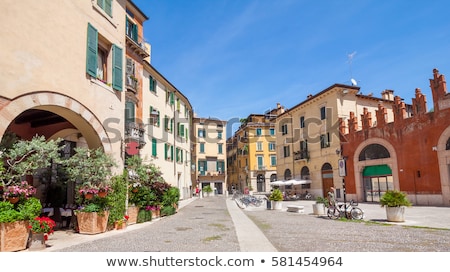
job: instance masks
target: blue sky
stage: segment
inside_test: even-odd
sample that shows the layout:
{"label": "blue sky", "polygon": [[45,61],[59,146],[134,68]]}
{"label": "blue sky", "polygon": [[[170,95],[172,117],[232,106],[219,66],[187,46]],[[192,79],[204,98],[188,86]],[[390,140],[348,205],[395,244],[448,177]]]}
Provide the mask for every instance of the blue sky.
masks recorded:
{"label": "blue sky", "polygon": [[235,118],[244,118],[253,113],[263,113],[280,103],[287,108],[291,108],[305,99],[308,94],[315,94],[336,83],[351,84],[350,79],[355,78],[363,94],[373,93],[378,98],[383,90],[390,89],[410,103],[417,87],[427,96],[428,110],[433,106],[429,83],[434,67],[450,79],[450,2],[446,0],[421,1],[355,0],[318,1],[308,0],[136,0],[133,1],[150,19],[144,23],[145,38],[152,46],[152,65],[189,99],[198,116],[229,120]]}

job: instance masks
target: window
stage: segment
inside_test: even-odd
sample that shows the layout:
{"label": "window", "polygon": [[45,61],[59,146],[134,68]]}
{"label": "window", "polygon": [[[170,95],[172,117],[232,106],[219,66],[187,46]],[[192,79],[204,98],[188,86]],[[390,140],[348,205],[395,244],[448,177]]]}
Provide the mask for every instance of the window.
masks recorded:
{"label": "window", "polygon": [[185,133],[185,131],[184,124],[181,124],[179,121],[177,125],[177,130],[178,136],[183,137],[184,137]]}
{"label": "window", "polygon": [[99,35],[97,29],[88,22],[87,35],[87,45],[86,68],[86,73],[90,75],[91,77],[96,78],[106,83],[108,80],[108,70],[107,61],[110,50],[112,54],[112,65],[111,69],[112,81],[111,85],[116,90],[122,91],[123,81],[123,74],[122,76],[123,64],[122,58],[123,56],[123,52],[122,48],[110,43],[103,38],[99,39]]}
{"label": "window", "polygon": [[283,149],[283,153],[284,157],[289,157],[290,155],[290,146],[284,146]]}
{"label": "window", "polygon": [[173,131],[173,120],[174,122],[173,118],[170,118],[166,115],[164,118],[164,129],[169,132],[172,133]]}
{"label": "window", "polygon": [[307,159],[309,158],[308,149],[308,145],[307,140],[303,140],[305,141],[300,141],[300,159]]}
{"label": "window", "polygon": [[320,112],[321,120],[325,120],[326,118],[326,109],[325,107],[321,107],[320,110]]}
{"label": "window", "polygon": [[199,145],[200,149],[200,153],[204,153],[205,151],[205,144],[204,143],[200,143],[200,147]]}
{"label": "window", "polygon": [[300,128],[304,128],[305,126],[305,118],[306,117],[302,116],[300,118]]}
{"label": "window", "polygon": [[174,92],[173,92],[166,90],[166,103],[170,103],[168,104],[173,105],[175,104],[175,99]]}
{"label": "window", "polygon": [[274,128],[270,128],[269,131],[270,135],[273,136],[275,135],[275,129]]}
{"label": "window", "polygon": [[321,148],[325,148],[330,147],[330,144],[329,133],[324,134],[320,135],[320,140]]}
{"label": "window", "polygon": [[157,139],[153,138],[152,139],[152,156],[155,157],[157,156]]}
{"label": "window", "polygon": [[216,169],[219,174],[224,173],[225,169],[225,165],[224,161],[217,161],[217,169]]}
{"label": "window", "polygon": [[257,151],[263,151],[263,142],[259,141],[255,144],[257,144]]}
{"label": "window", "polygon": [[180,100],[178,97],[176,100],[176,105],[177,103],[176,108],[177,106],[177,111],[180,112],[181,104]]}
{"label": "window", "polygon": [[205,175],[205,174],[207,170],[207,161],[201,160],[199,160],[198,163],[198,170],[200,174],[201,175]]}
{"label": "window", "polygon": [[174,154],[173,146],[167,143],[165,143],[165,159],[168,160],[173,160],[173,152]]}
{"label": "window", "polygon": [[112,17],[112,0],[97,0],[97,5],[103,10],[111,17]]}
{"label": "window", "polygon": [[257,136],[261,136],[262,134],[262,129],[261,128],[257,128],[256,130],[256,134]]}
{"label": "window", "polygon": [[222,139],[222,131],[218,131],[217,134],[218,134],[217,138],[220,139]]}
{"label": "window", "polygon": [[264,163],[263,156],[257,156],[257,164],[258,162],[257,169],[259,170],[263,170],[264,168]]}
{"label": "window", "polygon": [[359,161],[372,160],[376,159],[389,158],[390,154],[388,150],[383,146],[379,144],[370,144],[363,149],[359,155]]}
{"label": "window", "polygon": [[149,76],[149,90],[156,93],[156,80],[151,76]]}
{"label": "window", "polygon": [[270,158],[271,166],[276,166],[276,155],[271,155]]}
{"label": "window", "polygon": [[224,144],[220,143],[218,145],[218,154],[223,154],[223,145]]}
{"label": "window", "polygon": [[205,138],[205,133],[206,135],[205,130],[206,129],[198,129],[198,137],[201,138]]}
{"label": "window", "polygon": [[276,142],[269,142],[268,145],[269,151],[275,151],[276,144],[274,143]]}
{"label": "window", "polygon": [[155,126],[160,126],[160,112],[156,109],[151,106],[150,107],[150,113],[149,124]]}
{"label": "window", "polygon": [[132,22],[131,21],[127,19],[126,22],[126,35],[131,39],[138,44],[138,29],[137,25]]}
{"label": "window", "polygon": [[130,101],[126,101],[125,106],[125,122],[126,124],[130,123],[134,123],[135,121],[135,106],[134,102]]}
{"label": "window", "polygon": [[182,151],[178,148],[176,148],[175,151],[176,162],[180,162],[181,158],[180,155],[180,151]]}
{"label": "window", "polygon": [[283,124],[281,128],[282,134],[283,135],[289,134],[288,133],[288,129],[287,124]]}

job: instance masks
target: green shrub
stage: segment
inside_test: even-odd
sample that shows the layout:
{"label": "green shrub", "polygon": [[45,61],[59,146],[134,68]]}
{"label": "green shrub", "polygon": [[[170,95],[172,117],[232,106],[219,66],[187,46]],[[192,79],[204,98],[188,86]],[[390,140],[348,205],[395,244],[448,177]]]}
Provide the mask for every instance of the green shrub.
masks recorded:
{"label": "green shrub", "polygon": [[391,207],[396,207],[405,206],[409,207],[413,204],[408,200],[406,193],[396,190],[388,190],[382,195],[380,199],[380,203],[383,208],[384,206]]}
{"label": "green shrub", "polygon": [[164,206],[162,207],[160,212],[161,216],[168,216],[172,215],[176,213],[176,211],[175,207],[171,206]]}
{"label": "green shrub", "polygon": [[281,191],[282,190],[276,189],[274,189],[269,197],[269,200],[274,201],[282,201],[283,199],[283,195]]}
{"label": "green shrub", "polygon": [[137,219],[137,223],[141,223],[145,222],[153,220],[152,219],[152,212],[150,210],[140,209],[138,213]]}

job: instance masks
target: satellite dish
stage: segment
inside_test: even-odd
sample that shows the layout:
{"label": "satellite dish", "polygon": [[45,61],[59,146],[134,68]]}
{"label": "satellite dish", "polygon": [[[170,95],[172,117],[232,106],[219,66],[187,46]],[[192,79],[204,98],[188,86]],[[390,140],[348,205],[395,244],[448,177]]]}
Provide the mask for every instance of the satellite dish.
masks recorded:
{"label": "satellite dish", "polygon": [[351,78],[351,82],[353,86],[356,86],[357,85],[357,81],[355,79]]}

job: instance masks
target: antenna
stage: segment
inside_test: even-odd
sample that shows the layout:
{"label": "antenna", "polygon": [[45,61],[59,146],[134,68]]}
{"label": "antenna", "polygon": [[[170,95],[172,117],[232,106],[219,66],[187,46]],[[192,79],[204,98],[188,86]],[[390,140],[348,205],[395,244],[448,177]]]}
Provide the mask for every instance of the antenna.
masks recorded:
{"label": "antenna", "polygon": [[350,74],[350,78],[351,78],[350,80],[353,86],[356,86],[357,85],[357,81],[353,78],[352,73],[352,61],[357,52],[355,51],[347,55],[349,64]]}

